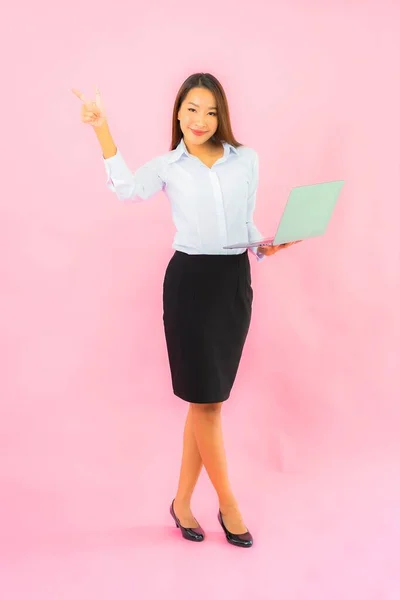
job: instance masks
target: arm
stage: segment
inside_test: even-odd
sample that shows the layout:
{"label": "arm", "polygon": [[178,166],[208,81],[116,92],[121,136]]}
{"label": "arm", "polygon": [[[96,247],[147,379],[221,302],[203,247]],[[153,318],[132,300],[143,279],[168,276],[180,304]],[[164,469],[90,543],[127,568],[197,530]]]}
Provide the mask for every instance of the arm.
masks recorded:
{"label": "arm", "polygon": [[107,121],[105,121],[101,126],[93,128],[95,132],[97,138],[100,144],[103,154],[103,159],[107,159],[113,156],[117,153],[117,148],[112,137]]}
{"label": "arm", "polygon": [[165,183],[161,174],[164,170],[162,157],[150,161],[133,173],[128,168],[114,141],[110,132],[103,103],[98,88],[96,92],[96,100],[91,102],[77,89],[72,89],[73,93],[82,101],[81,120],[93,127],[103,153],[103,158],[107,174],[107,184],[110,189],[115,192],[118,198],[122,200],[132,199],[137,202],[149,198],[164,187]]}
{"label": "arm", "polygon": [[[259,160],[257,152],[254,152],[252,167],[252,175],[250,183],[247,210],[247,225],[249,242],[257,241],[262,239],[262,235],[254,223],[253,217],[255,209],[258,185],[259,181]],[[257,257],[257,261],[262,261],[266,256],[260,252],[258,247],[248,248]]]}
{"label": "arm", "polygon": [[165,183],[160,175],[162,171],[162,162],[160,158],[153,159],[138,169],[134,173],[130,170],[118,148],[115,144],[109,129],[107,122],[100,127],[94,128],[98,140],[102,149],[103,155],[103,159],[107,175],[107,187],[116,194],[120,200],[131,200],[135,202],[139,202],[147,199],[163,189]]}

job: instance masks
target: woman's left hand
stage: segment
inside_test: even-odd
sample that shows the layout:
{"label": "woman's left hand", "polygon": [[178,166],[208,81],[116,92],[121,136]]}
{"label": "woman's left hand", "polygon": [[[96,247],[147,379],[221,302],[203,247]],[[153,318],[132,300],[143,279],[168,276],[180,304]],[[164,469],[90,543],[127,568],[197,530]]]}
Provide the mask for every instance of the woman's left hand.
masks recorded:
{"label": "woman's left hand", "polygon": [[300,242],[302,240],[298,240],[300,241],[290,242],[278,245],[263,246],[259,246],[257,249],[260,253],[265,255],[266,256],[270,256],[283,249],[291,246]]}

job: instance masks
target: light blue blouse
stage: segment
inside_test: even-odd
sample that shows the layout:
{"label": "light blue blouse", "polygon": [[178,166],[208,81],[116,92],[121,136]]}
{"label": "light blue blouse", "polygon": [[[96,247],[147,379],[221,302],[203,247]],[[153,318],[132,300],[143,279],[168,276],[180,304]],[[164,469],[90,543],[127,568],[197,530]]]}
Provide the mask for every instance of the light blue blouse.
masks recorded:
{"label": "light blue blouse", "polygon": [[[173,243],[173,248],[188,254],[240,254],[244,249],[223,249],[224,246],[246,241],[255,242],[264,238],[253,222],[258,182],[259,161],[257,152],[250,147],[242,146],[237,148],[224,142],[224,154],[210,169],[198,158],[189,153],[183,139],[176,149],[154,158],[133,172],[128,167],[119,149],[115,155],[104,160],[107,176],[107,186],[122,200],[137,202],[144,201],[163,190],[170,202],[176,232]],[[265,257],[254,248],[250,250],[261,260]]]}

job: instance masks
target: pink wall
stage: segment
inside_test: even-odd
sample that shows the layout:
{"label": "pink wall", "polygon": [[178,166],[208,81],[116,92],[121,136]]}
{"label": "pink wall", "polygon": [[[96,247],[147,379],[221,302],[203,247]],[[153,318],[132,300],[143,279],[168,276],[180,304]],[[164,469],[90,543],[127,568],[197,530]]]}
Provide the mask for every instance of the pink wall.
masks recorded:
{"label": "pink wall", "polygon": [[[197,600],[209,591],[240,599],[246,589],[255,600],[399,599],[398,543],[400,382],[398,364],[400,334],[399,225],[400,175],[399,171],[400,87],[398,78],[400,5],[392,1],[317,2],[288,0],[238,3],[234,13],[231,3],[130,3],[117,0],[111,4],[71,2],[59,12],[58,3],[11,4],[3,35],[2,181],[0,232],[0,317],[2,372],[0,386],[0,581],[6,599],[77,600],[167,596],[185,598],[184,581],[203,580],[190,596]],[[123,205],[106,189],[104,168],[93,132],[79,122],[79,103],[69,90],[75,86],[90,95],[99,84],[117,143],[133,168],[169,148],[171,103],[183,78],[198,70],[213,72],[226,86],[237,139],[259,151],[261,172],[256,219],[264,234],[272,234],[291,186],[338,178],[347,180],[328,234],[253,265],[254,320],[234,393],[224,412],[232,478],[257,544],[247,556],[224,545],[215,516],[216,502],[206,478],[201,479],[195,510],[209,534],[208,546],[189,548],[175,537],[168,514],[179,465],[182,423],[186,406],[172,396],[161,319],[162,278],[171,253],[173,231],[167,201],[162,194],[141,205]]]}

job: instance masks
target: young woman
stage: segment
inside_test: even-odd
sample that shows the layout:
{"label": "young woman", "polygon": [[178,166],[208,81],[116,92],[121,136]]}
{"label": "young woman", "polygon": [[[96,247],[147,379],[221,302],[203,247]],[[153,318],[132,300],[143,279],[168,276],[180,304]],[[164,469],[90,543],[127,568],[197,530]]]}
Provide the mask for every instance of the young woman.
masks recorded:
{"label": "young woman", "polygon": [[[107,176],[107,186],[122,200],[143,201],[163,189],[170,201],[176,232],[173,247],[175,251],[167,267],[163,287],[163,321],[174,395],[189,403],[184,433],[183,453],[177,492],[170,508],[170,513],[185,539],[198,542],[206,536],[191,512],[191,499],[203,465],[216,491],[219,502],[218,520],[229,542],[240,547],[252,547],[253,538],[244,523],[229,480],[221,424],[221,406],[230,397],[250,324],[253,295],[248,252],[242,249],[226,250],[222,247],[246,240],[257,241],[263,238],[253,221],[258,181],[258,155],[254,150],[239,143],[233,135],[227,99],[223,87],[212,74],[196,73],[187,78],[178,91],[172,115],[172,138],[170,151],[151,160],[133,172],[128,167],[110,132],[98,89],[95,101],[89,101],[77,90],[72,90],[82,102],[81,120],[93,127],[102,150]],[[252,251],[259,261],[291,243],[274,247],[258,247]]]}

